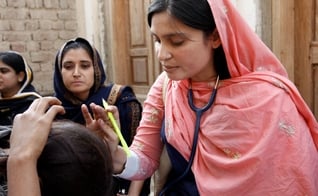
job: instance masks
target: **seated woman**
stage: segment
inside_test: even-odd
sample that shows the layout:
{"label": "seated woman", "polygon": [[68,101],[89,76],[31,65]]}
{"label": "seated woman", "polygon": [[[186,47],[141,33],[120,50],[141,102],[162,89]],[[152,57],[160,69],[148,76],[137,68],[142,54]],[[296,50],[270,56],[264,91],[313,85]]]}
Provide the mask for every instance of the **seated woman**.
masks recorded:
{"label": "seated woman", "polygon": [[35,100],[27,111],[22,114],[17,115],[14,121],[10,140],[11,146],[9,152],[9,157],[7,162],[8,186],[8,192],[10,196],[57,196],[68,196],[72,195],[81,196],[104,196],[111,195],[112,183],[112,164],[110,152],[108,146],[102,139],[82,125],[73,122],[68,120],[62,121],[53,121],[56,114],[65,112],[59,100],[53,97],[46,97]]}
{"label": "seated woman", "polygon": [[[85,121],[81,111],[82,104],[88,106],[92,103],[103,106],[102,99],[108,101],[110,105],[118,106],[121,123],[121,129],[123,135],[129,146],[136,132],[137,127],[141,118],[142,108],[141,104],[136,97],[131,87],[124,85],[113,84],[105,85],[106,76],[103,63],[97,50],[84,38],[75,38],[65,43],[57,53],[55,62],[54,79],[54,85],[55,95],[62,103],[62,105],[65,109],[65,115],[59,115],[58,118],[71,120],[85,125]],[[116,193],[134,195],[147,196],[150,191],[150,179],[146,180],[144,184],[143,181],[135,181],[130,184],[130,181],[115,177],[117,178],[113,179],[116,181],[114,191]]]}
{"label": "seated woman", "polygon": [[31,68],[26,62],[22,55],[14,51],[8,51],[4,52],[0,52],[0,117],[0,147],[8,148],[7,137],[10,134],[11,128],[15,115],[23,112],[27,109],[34,99],[41,97],[36,91],[33,85],[31,84],[33,79],[33,74]]}
{"label": "seated woman", "polygon": [[0,125],[12,125],[13,119],[16,114],[24,112],[27,109],[34,99],[41,97],[36,91],[33,85],[31,84],[33,80],[33,73],[30,66],[26,62],[24,58],[18,53],[14,51],[8,51],[6,52],[0,52],[0,114],[2,118],[0,120]]}

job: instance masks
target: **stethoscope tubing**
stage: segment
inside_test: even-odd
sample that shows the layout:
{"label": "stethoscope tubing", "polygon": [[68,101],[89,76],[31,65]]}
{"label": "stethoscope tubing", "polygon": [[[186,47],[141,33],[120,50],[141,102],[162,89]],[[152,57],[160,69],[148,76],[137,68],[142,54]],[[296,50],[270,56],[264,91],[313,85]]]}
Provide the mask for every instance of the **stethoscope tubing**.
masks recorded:
{"label": "stethoscope tubing", "polygon": [[179,177],[175,179],[166,186],[163,189],[160,193],[159,196],[161,196],[173,185],[183,178],[189,171],[190,170],[195,156],[197,144],[199,133],[200,123],[202,114],[210,108],[213,104],[214,103],[217,92],[217,88],[219,83],[219,76],[218,76],[212,93],[210,97],[209,101],[204,107],[200,108],[196,107],[194,104],[193,99],[193,95],[192,86],[190,85],[188,92],[188,103],[191,109],[195,112],[196,116],[196,118],[194,130],[194,135],[193,139],[192,148],[189,160],[187,167],[183,173]]}

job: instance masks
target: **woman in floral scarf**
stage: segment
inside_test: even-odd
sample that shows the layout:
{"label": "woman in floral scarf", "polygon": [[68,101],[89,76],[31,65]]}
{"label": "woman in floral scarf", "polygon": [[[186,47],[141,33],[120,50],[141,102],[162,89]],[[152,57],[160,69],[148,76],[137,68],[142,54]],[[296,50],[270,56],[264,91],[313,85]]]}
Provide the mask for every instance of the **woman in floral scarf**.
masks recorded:
{"label": "woman in floral scarf", "polygon": [[[130,156],[126,156],[124,151],[116,146],[117,140],[111,127],[106,127],[104,121],[100,121],[112,150],[115,171],[121,177],[129,179],[143,179],[152,175],[158,167],[161,154],[164,144],[171,163],[170,173],[162,194],[171,195],[317,195],[318,191],[318,125],[316,120],[294,85],[288,78],[284,67],[241,17],[229,0],[153,0],[149,8],[148,19],[151,33],[154,37],[156,53],[164,71],[157,79],[150,90],[144,105],[143,116],[130,150]],[[93,108],[99,112],[102,119],[102,109],[97,107]],[[107,110],[117,112],[112,106]]]}

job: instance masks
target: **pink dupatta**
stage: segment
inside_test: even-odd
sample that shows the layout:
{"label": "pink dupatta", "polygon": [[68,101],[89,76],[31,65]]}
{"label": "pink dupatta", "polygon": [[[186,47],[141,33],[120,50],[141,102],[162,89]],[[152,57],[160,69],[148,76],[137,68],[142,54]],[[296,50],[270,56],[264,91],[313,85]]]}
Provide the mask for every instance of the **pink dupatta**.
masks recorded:
{"label": "pink dupatta", "polygon": [[[314,195],[318,193],[318,155],[317,151],[318,143],[318,126],[315,118],[301,97],[298,91],[292,82],[288,80],[286,71],[277,58],[273,54],[250,28],[235,9],[229,0],[208,0],[211,8],[222,43],[231,76],[231,79],[221,81],[214,105],[202,115],[198,144],[195,158],[192,167],[196,180],[197,186],[201,195]],[[173,145],[187,160],[191,150],[195,118],[195,114],[188,105],[187,93],[189,85],[187,80],[181,81],[168,81],[165,106],[166,126],[166,135],[169,143]],[[210,96],[213,83],[192,83],[196,107],[205,105]],[[164,83],[161,75],[159,84]]]}

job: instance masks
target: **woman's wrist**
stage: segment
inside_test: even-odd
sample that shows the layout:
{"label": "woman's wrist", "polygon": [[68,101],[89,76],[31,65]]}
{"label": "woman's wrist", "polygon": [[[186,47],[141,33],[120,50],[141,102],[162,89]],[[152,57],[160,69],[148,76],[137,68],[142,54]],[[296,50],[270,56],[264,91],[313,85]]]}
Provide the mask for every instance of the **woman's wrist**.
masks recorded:
{"label": "woman's wrist", "polygon": [[139,164],[139,159],[136,153],[132,151],[130,151],[130,155],[128,156],[126,156],[126,161],[123,168],[122,167],[121,173],[117,173],[117,175],[118,177],[126,179],[130,179],[137,174],[137,171],[138,173],[140,162]]}
{"label": "woman's wrist", "polygon": [[[114,155],[113,158],[113,172],[114,174],[118,174],[122,173],[123,169],[124,170],[127,159],[127,155],[125,151],[123,150],[121,146],[118,146],[117,152],[116,152],[115,156]],[[115,157],[117,158],[115,159],[114,159],[114,157]]]}
{"label": "woman's wrist", "polygon": [[14,154],[10,155],[9,155],[7,163],[7,171],[8,183],[8,187],[10,187],[8,191],[8,195],[14,196],[16,195],[35,196],[39,196],[41,195],[38,175],[37,172],[37,159],[34,158],[34,156],[29,156],[28,153],[26,154],[21,153],[17,154],[12,153]]}
{"label": "woman's wrist", "polygon": [[38,162],[37,161],[38,156],[35,156],[35,153],[31,153],[33,152],[27,150],[27,149],[24,151],[17,150],[16,152],[14,149],[10,149],[9,151],[8,162],[12,162],[14,164],[34,163]]}

